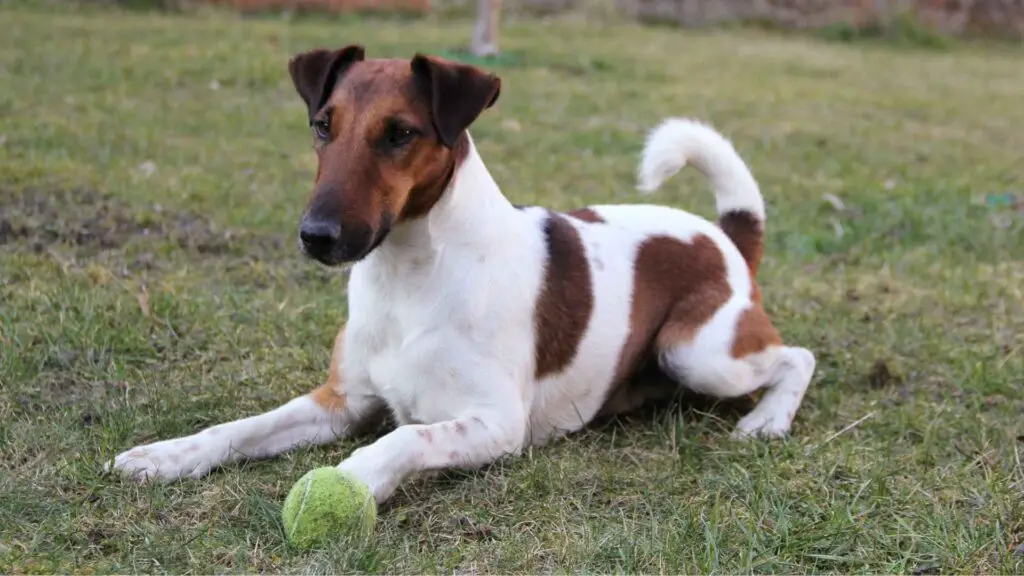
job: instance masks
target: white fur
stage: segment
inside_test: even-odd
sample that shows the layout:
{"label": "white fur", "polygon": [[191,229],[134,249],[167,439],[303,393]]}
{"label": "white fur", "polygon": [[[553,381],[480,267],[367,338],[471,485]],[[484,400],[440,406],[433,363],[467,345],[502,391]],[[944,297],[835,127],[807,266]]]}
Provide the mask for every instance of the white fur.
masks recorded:
{"label": "white fur", "polygon": [[689,163],[712,181],[716,194],[716,206],[719,214],[734,211],[749,211],[761,221],[765,220],[765,207],[758,185],[747,166],[736,152],[731,142],[711,127],[695,120],[684,118],[668,118],[649,133],[638,171],[638,189],[645,193],[653,192],[668,178],[676,173]]}
{"label": "white fur", "polygon": [[[363,479],[381,503],[411,474],[450,467],[473,467],[577,429],[591,420],[606,401],[622,347],[628,337],[636,251],[652,234],[666,234],[688,243],[698,234],[708,236],[723,253],[732,296],[691,342],[663,351],[660,360],[665,370],[693,389],[720,396],[734,396],[769,386],[761,404],[738,424],[737,434],[781,435],[787,431],[813,372],[814,356],[802,349],[776,347],[739,360],[728,355],[739,314],[751,305],[752,282],[745,261],[727,236],[713,223],[685,211],[651,205],[601,206],[594,208],[609,224],[589,224],[570,218],[581,237],[590,266],[594,297],[593,313],[574,360],[562,371],[536,382],[534,375],[535,331],[533,313],[542,286],[547,249],[542,227],[547,212],[541,208],[515,209],[502,194],[470,141],[470,151],[445,193],[426,218],[397,226],[381,246],[352,269],[348,290],[350,316],[345,331],[341,391],[349,401],[343,414],[331,414],[305,397],[266,414],[218,426],[189,437],[137,447],[117,456],[112,466],[134,477],[166,479],[204,474],[213,467],[243,457],[266,457],[302,444],[323,443],[344,435],[375,407],[386,405],[399,423],[398,429],[359,449],[338,465]],[[650,189],[689,161],[706,173],[715,184],[720,210],[743,208],[763,217],[764,211],[757,185],[731,145],[710,128],[685,120],[670,120],[652,134],[641,164],[641,182]]]}
{"label": "white fur", "polygon": [[113,462],[115,468],[147,476],[169,479],[181,477],[199,478],[208,473],[214,466],[243,459],[267,457],[306,444],[323,444],[333,441],[346,432],[346,418],[341,414],[330,414],[307,396],[301,396],[270,412],[208,428],[196,434],[137,447],[117,455]]}

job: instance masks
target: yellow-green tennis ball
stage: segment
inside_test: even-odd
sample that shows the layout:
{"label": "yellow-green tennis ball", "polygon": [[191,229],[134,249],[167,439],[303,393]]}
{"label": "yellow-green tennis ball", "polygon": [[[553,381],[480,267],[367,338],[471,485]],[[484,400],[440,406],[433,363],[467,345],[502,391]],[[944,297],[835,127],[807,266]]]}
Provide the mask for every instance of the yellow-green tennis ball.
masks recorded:
{"label": "yellow-green tennis ball", "polygon": [[374,498],[367,485],[354,476],[333,467],[323,467],[309,471],[295,483],[285,500],[282,511],[282,516],[286,537],[292,545],[305,549],[323,546],[329,543],[354,538],[366,538],[372,535],[376,520],[377,510]]}

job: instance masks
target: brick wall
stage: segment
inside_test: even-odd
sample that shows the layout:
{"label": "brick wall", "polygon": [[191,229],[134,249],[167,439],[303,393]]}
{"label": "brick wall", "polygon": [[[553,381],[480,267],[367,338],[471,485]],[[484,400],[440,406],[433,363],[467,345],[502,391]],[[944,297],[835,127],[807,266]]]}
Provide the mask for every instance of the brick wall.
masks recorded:
{"label": "brick wall", "polygon": [[213,3],[229,6],[241,12],[256,12],[269,9],[289,9],[319,10],[333,12],[369,11],[376,10],[394,12],[426,12],[430,10],[430,0],[209,0]]}
{"label": "brick wall", "polygon": [[[1024,0],[599,0],[613,6],[620,15],[647,21],[669,22],[687,26],[704,26],[739,21],[759,21],[789,28],[817,28],[839,23],[847,23],[859,26],[876,23],[882,23],[900,13],[909,12],[919,23],[943,33],[958,35],[964,33],[1005,36],[1024,39]],[[476,0],[205,0],[231,6],[241,11],[255,11],[271,8],[304,8],[341,12],[357,10],[371,10],[421,12],[440,9],[473,13]],[[552,13],[585,8],[587,4],[598,0],[505,0],[502,12]]]}
{"label": "brick wall", "polygon": [[918,22],[943,33],[958,34],[966,33],[987,34],[1024,38],[1024,0],[616,0],[618,7],[623,11],[645,21],[672,22],[688,26],[702,26],[735,21],[748,21],[755,20],[793,28],[815,28],[838,23],[850,23],[858,26],[873,23],[883,23],[897,14],[906,13],[913,15]]}

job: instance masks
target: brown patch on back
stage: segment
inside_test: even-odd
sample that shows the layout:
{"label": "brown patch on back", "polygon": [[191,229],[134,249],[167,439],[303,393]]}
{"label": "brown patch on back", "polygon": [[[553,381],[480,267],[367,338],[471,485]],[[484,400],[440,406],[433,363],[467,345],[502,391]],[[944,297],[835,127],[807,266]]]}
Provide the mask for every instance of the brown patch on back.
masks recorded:
{"label": "brown patch on back", "polygon": [[667,236],[654,236],[640,244],[635,262],[633,295],[630,319],[630,332],[620,354],[613,385],[602,413],[610,413],[617,407],[635,406],[644,400],[634,397],[651,395],[652,391],[644,389],[643,383],[630,384],[629,380],[634,373],[655,358],[658,350],[671,345],[691,340],[696,334],[731,297],[731,289],[727,281],[724,257],[712,239],[700,234],[689,243]]}
{"label": "brown patch on back", "polygon": [[763,351],[769,347],[783,344],[781,337],[772,324],[767,314],[760,305],[755,303],[754,305],[743,312],[738,319],[733,344],[730,352],[733,358],[740,358]]}
{"label": "brown patch on back", "polygon": [[756,282],[756,277],[763,252],[763,222],[750,212],[745,210],[736,210],[720,215],[719,226],[736,246],[746,262],[751,275],[752,289],[752,299],[754,303],[759,305],[761,301],[761,295],[759,287]]}
{"label": "brown patch on back", "polygon": [[543,283],[534,314],[536,336],[535,355],[536,362],[535,377],[539,379],[565,369],[574,359],[589,322],[594,304],[591,275],[585,249],[577,230],[565,217],[550,212],[544,224],[544,231],[548,253]]}
{"label": "brown patch on back", "polygon": [[340,368],[343,357],[344,337],[345,331],[343,326],[336,336],[334,342],[332,356],[330,363],[328,377],[325,383],[310,393],[310,397],[319,405],[330,412],[341,412],[347,405],[347,397],[342,391],[342,380]]}
{"label": "brown patch on back", "polygon": [[728,237],[732,240],[747,263],[751,273],[752,278],[756,276],[763,251],[763,222],[750,212],[745,210],[735,210],[721,215],[719,219],[719,226]]}
{"label": "brown patch on back", "polygon": [[589,223],[604,223],[605,221],[598,213],[591,208],[587,207],[567,212],[571,216]]}

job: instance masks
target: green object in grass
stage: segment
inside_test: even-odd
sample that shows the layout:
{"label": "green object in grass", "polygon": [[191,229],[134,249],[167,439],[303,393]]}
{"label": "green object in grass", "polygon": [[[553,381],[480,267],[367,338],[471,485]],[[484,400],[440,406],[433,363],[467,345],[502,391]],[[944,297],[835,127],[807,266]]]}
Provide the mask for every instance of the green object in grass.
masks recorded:
{"label": "green object in grass", "polygon": [[464,49],[450,49],[438,52],[438,56],[449,60],[486,68],[498,68],[519,66],[522,60],[521,54],[514,52],[501,52],[495,55],[483,56],[477,56]]}
{"label": "green object in grass", "polygon": [[297,547],[307,549],[323,546],[343,538],[361,537],[366,538],[373,533],[377,515],[376,503],[368,487],[356,477],[335,467],[321,467],[310,471],[293,485],[282,507],[282,519],[288,541]]}

